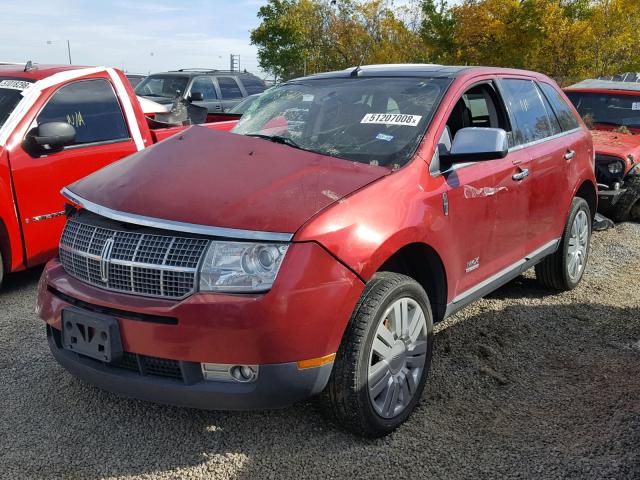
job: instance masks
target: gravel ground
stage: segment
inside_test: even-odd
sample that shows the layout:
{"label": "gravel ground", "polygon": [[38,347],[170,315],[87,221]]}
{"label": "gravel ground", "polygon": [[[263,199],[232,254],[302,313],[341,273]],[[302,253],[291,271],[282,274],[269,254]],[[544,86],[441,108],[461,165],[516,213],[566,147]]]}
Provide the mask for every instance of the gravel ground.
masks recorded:
{"label": "gravel ground", "polygon": [[240,413],[207,412],[167,407],[119,398],[76,381],[52,360],[46,345],[43,325],[33,314],[38,270],[9,277],[7,288],[0,293],[0,478],[260,478],[394,478],[409,477],[462,478],[512,477],[573,478],[640,478],[640,267],[640,224],[623,224],[610,231],[595,234],[589,267],[580,288],[560,295],[538,287],[530,272],[439,325],[431,374],[421,403],[407,424],[385,439],[365,442],[327,424],[313,401],[280,411]]}

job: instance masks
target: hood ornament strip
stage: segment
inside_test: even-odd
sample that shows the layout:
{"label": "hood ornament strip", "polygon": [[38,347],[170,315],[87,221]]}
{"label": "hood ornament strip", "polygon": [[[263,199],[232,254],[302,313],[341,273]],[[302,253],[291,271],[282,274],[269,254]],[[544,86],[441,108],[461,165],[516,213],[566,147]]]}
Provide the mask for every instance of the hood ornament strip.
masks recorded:
{"label": "hood ornament strip", "polygon": [[289,242],[293,237],[293,233],[256,231],[194,224],[176,221],[154,218],[131,213],[117,211],[94,203],[81,197],[64,187],[61,194],[73,203],[98,215],[114,220],[148,227],[214,237],[244,240],[275,242]]}

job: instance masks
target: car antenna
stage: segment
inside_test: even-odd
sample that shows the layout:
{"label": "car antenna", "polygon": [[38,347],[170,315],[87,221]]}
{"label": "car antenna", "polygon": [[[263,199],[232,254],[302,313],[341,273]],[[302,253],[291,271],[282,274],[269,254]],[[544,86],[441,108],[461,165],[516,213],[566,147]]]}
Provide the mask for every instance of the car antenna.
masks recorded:
{"label": "car antenna", "polygon": [[366,56],[373,42],[373,37],[370,37],[369,41],[362,56],[361,57],[359,62],[357,66],[350,74],[351,77],[357,77]]}
{"label": "car antenna", "polygon": [[37,69],[36,68],[31,60],[30,60],[26,62],[26,63],[23,71],[26,72],[33,70]]}

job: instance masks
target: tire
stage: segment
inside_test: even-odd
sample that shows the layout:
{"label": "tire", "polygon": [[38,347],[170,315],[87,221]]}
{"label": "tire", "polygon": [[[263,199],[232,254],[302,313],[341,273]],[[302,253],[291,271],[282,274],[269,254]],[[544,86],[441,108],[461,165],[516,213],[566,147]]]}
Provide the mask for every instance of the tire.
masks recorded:
{"label": "tire", "polygon": [[4,277],[4,266],[2,253],[0,250],[0,289],[2,288]]}
{"label": "tire", "polygon": [[[573,199],[571,207],[558,250],[554,253],[544,258],[535,268],[537,280],[545,287],[563,291],[571,290],[579,284],[586,268],[590,247],[590,240],[592,229],[592,220],[590,209],[584,198],[577,197]],[[579,264],[577,271],[573,268],[574,264],[569,257],[570,250],[576,252],[575,257]],[[577,230],[572,229],[575,225]],[[585,234],[580,234],[581,230]]]}
{"label": "tire", "polygon": [[626,191],[612,208],[610,213],[612,220],[618,223],[630,220],[640,221],[640,176],[629,176],[625,182]]}
{"label": "tire", "polygon": [[[397,273],[379,272],[369,281],[355,308],[340,345],[329,381],[324,393],[324,404],[329,413],[340,426],[360,436],[376,438],[391,433],[409,417],[419,400],[425,385],[433,349],[433,319],[428,297],[423,288],[411,278]],[[400,330],[403,340],[399,340],[396,332],[392,333],[396,326],[403,323],[409,327]],[[405,303],[407,314],[398,316],[408,320],[397,322],[397,312],[402,312]],[[423,314],[423,320],[416,320],[420,310]],[[386,357],[381,355],[381,351],[387,353]],[[370,392],[370,377],[373,384]],[[391,308],[399,305],[398,310]]]}

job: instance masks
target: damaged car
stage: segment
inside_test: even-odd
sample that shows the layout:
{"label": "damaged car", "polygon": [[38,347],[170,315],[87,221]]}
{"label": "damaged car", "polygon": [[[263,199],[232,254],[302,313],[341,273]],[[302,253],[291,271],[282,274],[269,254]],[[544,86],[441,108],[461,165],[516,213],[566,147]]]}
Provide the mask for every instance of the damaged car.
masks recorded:
{"label": "damaged car", "polygon": [[45,322],[49,346],[55,359],[73,375],[109,391],[138,399],[197,408],[223,410],[281,408],[321,393],[339,424],[360,436],[377,437],[388,434],[408,419],[420,400],[431,362],[435,324],[535,266],[537,280],[549,289],[570,290],[579,284],[587,266],[593,217],[597,204],[591,135],[558,86],[545,75],[519,70],[428,65],[381,65],[360,67],[288,81],[262,94],[230,133],[195,126],[66,187],[67,221],[56,258],[47,264],[39,285],[37,313]]}
{"label": "damaged car", "polygon": [[594,80],[586,80],[565,89],[566,94],[592,130],[596,157],[596,174],[599,190],[599,205],[601,212],[617,222],[629,220],[640,221],[640,83],[628,81]]}

